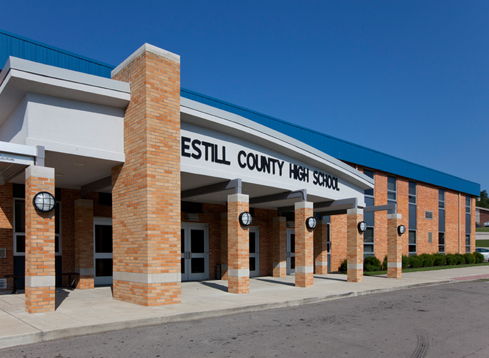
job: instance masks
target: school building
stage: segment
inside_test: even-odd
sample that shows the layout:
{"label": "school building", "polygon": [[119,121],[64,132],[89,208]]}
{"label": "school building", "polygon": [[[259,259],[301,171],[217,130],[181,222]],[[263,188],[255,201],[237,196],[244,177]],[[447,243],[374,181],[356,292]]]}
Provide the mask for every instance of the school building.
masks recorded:
{"label": "school building", "polygon": [[142,305],[178,304],[181,300],[181,281],[227,279],[229,292],[239,294],[249,293],[249,277],[295,275],[297,290],[313,286],[315,276],[337,271],[343,260],[348,259],[348,282],[362,282],[364,255],[388,256],[388,278],[402,278],[401,255],[428,253],[463,253],[475,250],[475,199],[481,190],[478,184],[348,142],[314,131],[180,87],[180,56],[145,43],[116,67],[0,30],[0,262],[0,281],[4,290],[10,290],[14,284],[25,289],[27,312],[54,311],[55,286],[65,285],[76,275],[76,289],[90,289],[98,285],[113,285],[113,298]]}

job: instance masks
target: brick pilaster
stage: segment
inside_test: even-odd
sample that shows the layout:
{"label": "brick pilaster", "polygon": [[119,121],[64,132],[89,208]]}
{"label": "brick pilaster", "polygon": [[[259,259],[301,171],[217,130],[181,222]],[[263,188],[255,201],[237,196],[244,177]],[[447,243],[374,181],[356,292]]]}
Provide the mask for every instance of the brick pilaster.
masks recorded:
{"label": "brick pilaster", "polygon": [[286,217],[273,217],[273,235],[272,239],[273,261],[273,277],[285,277],[287,274],[287,248]]}
{"label": "brick pilaster", "polygon": [[131,83],[131,101],[124,116],[124,141],[125,163],[112,169],[113,187],[113,281],[114,299],[150,306],[179,303],[181,299],[181,222],[180,195],[181,190],[180,177],[180,57],[164,50],[145,44],[112,72],[113,79]]}
{"label": "brick pilaster", "polygon": [[[388,263],[387,278],[402,278],[402,253],[403,249],[401,237],[398,233],[398,227],[402,220],[402,214],[388,214],[388,240],[387,249]],[[408,231],[403,235],[408,237]]]}
{"label": "brick pilaster", "polygon": [[313,271],[314,247],[313,230],[309,230],[306,226],[306,218],[313,216],[313,202],[295,202],[295,248],[296,254],[295,258],[296,262],[295,271],[295,283],[296,287],[313,287]]}
{"label": "brick pilaster", "polygon": [[75,208],[75,271],[80,274],[79,280],[76,287],[78,289],[90,289],[94,288],[94,253],[93,210],[93,200],[83,199],[79,199],[74,202]]}
{"label": "brick pilaster", "polygon": [[228,195],[228,280],[228,292],[240,294],[249,292],[249,232],[248,227],[241,226],[239,222],[239,215],[243,212],[249,211],[249,196],[241,194]]}
{"label": "brick pilaster", "polygon": [[25,264],[25,308],[27,312],[32,313],[46,312],[55,310],[55,210],[45,213],[36,210],[33,203],[33,199],[36,194],[43,191],[48,192],[54,195],[55,191],[55,183],[54,179],[55,175],[53,168],[31,166],[26,169],[25,202],[26,203],[25,214],[26,222],[25,227],[26,241]]}
{"label": "brick pilaster", "polygon": [[358,229],[358,223],[363,220],[363,210],[359,209],[349,209],[347,212],[347,261],[348,265],[347,272],[347,282],[363,282],[363,257],[364,253],[363,248],[363,233],[360,233]]}
{"label": "brick pilaster", "polygon": [[326,220],[319,220],[316,228],[314,231],[315,253],[315,274],[328,274],[328,253],[327,249],[328,229],[328,225]]}

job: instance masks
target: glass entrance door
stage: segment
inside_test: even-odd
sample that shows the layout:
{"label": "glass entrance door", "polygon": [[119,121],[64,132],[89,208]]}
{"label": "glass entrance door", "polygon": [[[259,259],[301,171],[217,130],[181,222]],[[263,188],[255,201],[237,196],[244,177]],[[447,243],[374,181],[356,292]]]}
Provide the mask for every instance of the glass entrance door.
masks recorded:
{"label": "glass entrance door", "polygon": [[181,265],[182,281],[205,280],[209,278],[209,273],[208,224],[200,224],[182,223],[181,236]]}
{"label": "glass entrance door", "polygon": [[295,274],[295,230],[293,229],[288,229],[286,230],[287,238],[287,274]]}
{"label": "glass entrance door", "polygon": [[109,218],[94,218],[94,285],[108,285],[112,284],[113,278],[113,271],[112,236],[112,220]]}
{"label": "glass entrance door", "polygon": [[249,263],[250,277],[259,276],[259,227],[249,227]]}

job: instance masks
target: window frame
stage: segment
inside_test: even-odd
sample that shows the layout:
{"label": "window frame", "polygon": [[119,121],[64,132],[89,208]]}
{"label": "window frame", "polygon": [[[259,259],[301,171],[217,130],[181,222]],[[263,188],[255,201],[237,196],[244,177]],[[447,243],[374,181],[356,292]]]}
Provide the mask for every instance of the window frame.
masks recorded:
{"label": "window frame", "polygon": [[[413,255],[417,255],[417,234],[416,230],[409,230],[408,235],[408,252],[409,256]],[[410,240],[410,234],[413,233],[414,235],[414,239],[415,241],[413,245],[409,240]],[[411,251],[411,246],[413,246],[415,247],[415,251]]]}

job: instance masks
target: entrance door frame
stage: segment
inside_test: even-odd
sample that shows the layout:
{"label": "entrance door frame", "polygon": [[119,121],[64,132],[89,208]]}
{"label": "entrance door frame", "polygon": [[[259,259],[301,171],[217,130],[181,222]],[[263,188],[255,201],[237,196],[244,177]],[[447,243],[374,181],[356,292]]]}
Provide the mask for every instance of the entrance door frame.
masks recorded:
{"label": "entrance door frame", "polygon": [[100,217],[93,217],[93,256],[94,278],[94,285],[111,285],[113,282],[113,276],[109,276],[97,277],[96,274],[96,259],[113,259],[113,244],[111,253],[96,253],[96,247],[95,238],[96,232],[95,228],[97,225],[102,226],[112,226],[112,218]]}
{"label": "entrance door frame", "polygon": [[286,273],[287,275],[291,275],[295,274],[295,266],[294,264],[294,269],[292,269],[291,264],[291,258],[293,257],[295,263],[295,239],[294,242],[294,252],[291,252],[291,235],[294,235],[294,239],[295,237],[295,229],[293,228],[288,228],[286,229],[287,243],[287,250]]}
{"label": "entrance door frame", "polygon": [[[253,227],[249,227],[249,233],[255,233],[255,253],[250,253],[250,262],[252,257],[256,258],[255,259],[255,270],[253,271],[252,272],[250,268],[250,277],[255,277],[260,276],[260,263],[259,265],[260,259],[260,231],[258,226],[251,226]],[[251,241],[251,236],[250,239]]]}
{"label": "entrance door frame", "polygon": [[[180,280],[185,281],[200,281],[209,279],[209,225],[205,223],[197,223],[181,222],[181,228],[186,236],[181,238],[182,243],[185,239],[185,250],[187,251],[181,253],[182,264],[185,265],[185,269]],[[192,229],[204,229],[204,254],[199,254],[189,252],[191,246],[190,243],[190,233]],[[191,261],[192,257],[197,258],[201,257],[205,259],[204,264],[204,273],[195,274],[191,274]]]}

